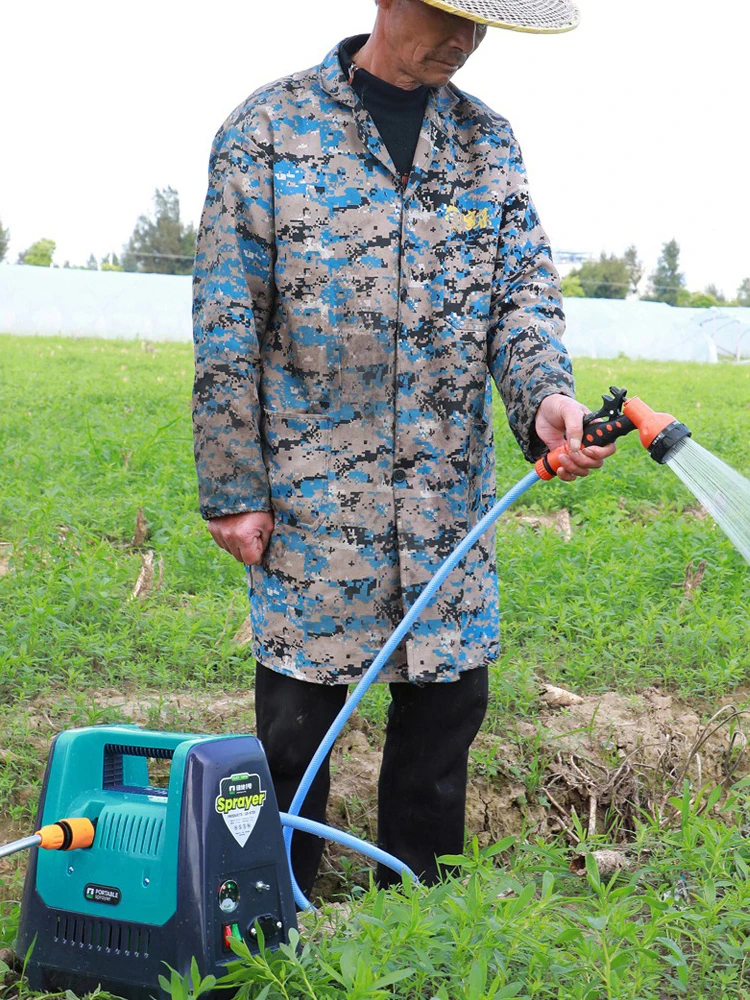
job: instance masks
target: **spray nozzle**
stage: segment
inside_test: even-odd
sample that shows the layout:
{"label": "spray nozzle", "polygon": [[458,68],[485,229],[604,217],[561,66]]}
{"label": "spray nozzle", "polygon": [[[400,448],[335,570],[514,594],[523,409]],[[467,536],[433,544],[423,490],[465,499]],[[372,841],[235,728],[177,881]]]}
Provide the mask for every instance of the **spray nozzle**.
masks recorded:
{"label": "spray nozzle", "polygon": [[[663,465],[673,447],[680,441],[691,435],[689,429],[670,414],[655,412],[637,397],[627,400],[627,390],[611,386],[609,395],[602,395],[603,404],[600,409],[586,415],[583,420],[584,433],[582,443],[583,447],[597,446],[604,447],[637,428],[641,442],[657,462]],[[535,467],[541,479],[548,480],[554,478],[560,466],[559,458],[567,449],[567,444],[548,453],[538,460]]]}

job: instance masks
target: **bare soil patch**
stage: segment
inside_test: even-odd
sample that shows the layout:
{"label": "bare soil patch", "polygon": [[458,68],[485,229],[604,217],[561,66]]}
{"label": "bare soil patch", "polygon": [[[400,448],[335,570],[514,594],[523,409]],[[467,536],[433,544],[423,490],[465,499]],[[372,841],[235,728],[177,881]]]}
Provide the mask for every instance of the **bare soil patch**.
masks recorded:
{"label": "bare soil patch", "polygon": [[[589,834],[606,833],[613,842],[626,842],[633,830],[635,818],[642,809],[669,820],[669,798],[687,777],[693,789],[735,781],[750,771],[750,758],[746,752],[749,715],[738,713],[729,699],[704,714],[706,725],[696,711],[657,689],[637,696],[612,693],[584,697],[561,709],[541,705],[537,722],[514,721],[506,734],[480,734],[474,746],[467,800],[467,827],[483,847],[510,835],[551,837],[563,832],[575,843],[569,820],[574,809]],[[331,820],[364,831],[369,838],[375,835],[377,778],[380,756],[361,731],[345,732],[333,754],[334,770],[330,808]]]}

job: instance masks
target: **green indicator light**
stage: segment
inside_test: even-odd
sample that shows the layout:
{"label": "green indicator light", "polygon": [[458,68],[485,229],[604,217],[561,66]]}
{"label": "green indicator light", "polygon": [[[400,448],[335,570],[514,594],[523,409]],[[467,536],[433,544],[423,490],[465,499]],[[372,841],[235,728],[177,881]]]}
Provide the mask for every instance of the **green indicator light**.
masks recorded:
{"label": "green indicator light", "polygon": [[242,940],[242,937],[239,926],[239,925],[235,923],[231,925],[232,936],[236,939]]}

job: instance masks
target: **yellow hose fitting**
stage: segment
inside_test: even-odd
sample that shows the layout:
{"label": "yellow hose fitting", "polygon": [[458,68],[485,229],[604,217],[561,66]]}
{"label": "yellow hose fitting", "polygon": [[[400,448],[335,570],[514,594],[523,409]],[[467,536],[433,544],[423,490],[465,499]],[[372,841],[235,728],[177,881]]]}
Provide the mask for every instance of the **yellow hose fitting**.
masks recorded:
{"label": "yellow hose fitting", "polygon": [[41,837],[40,847],[49,850],[70,850],[90,847],[94,841],[95,833],[95,827],[92,821],[84,817],[75,817],[61,820],[55,823],[43,827],[35,834]]}

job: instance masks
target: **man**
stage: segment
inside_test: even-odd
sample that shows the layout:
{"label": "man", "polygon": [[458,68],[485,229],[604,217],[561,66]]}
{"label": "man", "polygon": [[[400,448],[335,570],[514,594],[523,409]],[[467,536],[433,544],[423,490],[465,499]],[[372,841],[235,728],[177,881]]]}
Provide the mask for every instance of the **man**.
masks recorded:
{"label": "man", "polygon": [[[575,26],[576,11],[563,0],[454,0],[455,14],[419,0],[380,0],[373,34],[344,41],[317,67],[262,87],[231,115],[215,139],[195,267],[195,439],[202,511],[215,541],[248,567],[256,672],[257,731],[265,747],[281,809],[287,807],[313,752],[346,698],[347,684],[359,678],[445,557],[495,501],[490,374],[498,385],[515,435],[527,459],[569,440],[560,478],[586,476],[612,449],[580,449],[583,406],[575,401],[569,361],[560,341],[564,326],[558,277],[527,189],[520,151],[506,121],[449,83],[483,38],[487,27],[470,18],[479,7],[507,26],[559,30]],[[379,792],[378,842],[431,882],[438,878],[437,856],[462,850],[468,750],[487,709],[488,666],[498,655],[498,593],[493,537],[487,535],[452,576],[380,676],[392,688]],[[309,894],[323,848],[320,839],[296,835],[292,860],[301,890]],[[329,785],[326,764],[308,795],[304,814],[323,821]],[[381,885],[396,876],[379,869]]]}

